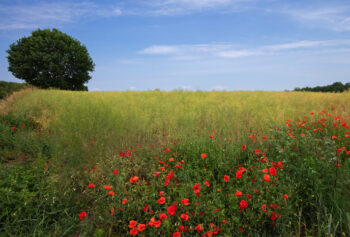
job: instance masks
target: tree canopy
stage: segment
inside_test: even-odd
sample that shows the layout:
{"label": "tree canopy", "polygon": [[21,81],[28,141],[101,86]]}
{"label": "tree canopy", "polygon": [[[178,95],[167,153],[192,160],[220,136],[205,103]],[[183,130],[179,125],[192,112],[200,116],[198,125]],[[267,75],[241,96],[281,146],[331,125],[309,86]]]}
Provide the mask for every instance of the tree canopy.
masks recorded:
{"label": "tree canopy", "polygon": [[350,83],[348,83],[344,84],[340,82],[336,82],[330,85],[324,86],[309,87],[301,88],[295,88],[294,91],[302,91],[319,92],[343,92],[349,89],[350,89]]}
{"label": "tree canopy", "polygon": [[32,32],[31,36],[21,38],[11,45],[7,51],[8,55],[7,57],[9,64],[8,70],[16,77],[23,80],[32,85],[42,88],[55,88],[69,90],[87,90],[87,86],[83,85],[91,79],[89,72],[94,71],[94,64],[85,46],[77,40],[66,34],[56,29],[47,29],[41,30],[39,29]]}

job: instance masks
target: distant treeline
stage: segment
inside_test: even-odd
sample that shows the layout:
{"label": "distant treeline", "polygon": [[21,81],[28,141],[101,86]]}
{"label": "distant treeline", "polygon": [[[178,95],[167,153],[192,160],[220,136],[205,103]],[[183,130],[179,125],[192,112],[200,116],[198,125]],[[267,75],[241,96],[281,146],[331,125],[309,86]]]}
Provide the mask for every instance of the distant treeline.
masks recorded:
{"label": "distant treeline", "polygon": [[330,85],[324,86],[308,87],[302,88],[298,88],[298,87],[293,90],[295,91],[302,91],[319,92],[343,92],[349,89],[350,89],[350,83],[348,83],[344,84],[340,82],[336,82]]}
{"label": "distant treeline", "polygon": [[28,87],[28,85],[24,83],[20,83],[10,82],[0,81],[0,99],[3,99],[8,96],[14,92],[22,89]]}

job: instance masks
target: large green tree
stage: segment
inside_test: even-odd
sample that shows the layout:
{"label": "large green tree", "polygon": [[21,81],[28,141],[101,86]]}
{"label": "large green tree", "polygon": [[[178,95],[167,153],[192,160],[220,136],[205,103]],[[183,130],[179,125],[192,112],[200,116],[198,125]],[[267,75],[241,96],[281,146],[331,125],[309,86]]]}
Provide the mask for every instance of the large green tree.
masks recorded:
{"label": "large green tree", "polygon": [[28,83],[41,88],[47,88],[51,87],[68,90],[88,90],[84,84],[88,82],[91,78],[90,74],[94,69],[94,64],[85,46],[77,40],[66,34],[56,29],[47,29],[41,30],[39,29],[32,32],[31,36],[22,38],[13,43],[7,51],[8,55],[7,57],[9,64],[8,70],[17,78],[24,80]]}

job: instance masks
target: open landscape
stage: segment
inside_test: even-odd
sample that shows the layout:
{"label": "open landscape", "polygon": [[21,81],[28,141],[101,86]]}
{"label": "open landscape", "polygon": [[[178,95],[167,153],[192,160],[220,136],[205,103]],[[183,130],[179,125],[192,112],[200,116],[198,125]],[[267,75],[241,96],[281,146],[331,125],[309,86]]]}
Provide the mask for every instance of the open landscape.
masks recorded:
{"label": "open landscape", "polygon": [[151,237],[273,236],[290,237],[350,237],[350,0],[287,0],[283,1],[265,0],[54,0],[47,1],[13,0],[0,2],[0,237],[111,237],[128,236]]}
{"label": "open landscape", "polygon": [[122,236],[131,235],[148,236],[165,235],[184,236],[203,235],[238,236],[242,235],[319,236],[347,236],[350,231],[350,184],[349,117],[350,92],[338,93],[287,92],[190,92],[186,91],[108,92],[76,92],[52,90],[26,89],[2,101],[0,152],[2,167],[1,172],[1,234],[13,236],[42,235],[67,236]]}

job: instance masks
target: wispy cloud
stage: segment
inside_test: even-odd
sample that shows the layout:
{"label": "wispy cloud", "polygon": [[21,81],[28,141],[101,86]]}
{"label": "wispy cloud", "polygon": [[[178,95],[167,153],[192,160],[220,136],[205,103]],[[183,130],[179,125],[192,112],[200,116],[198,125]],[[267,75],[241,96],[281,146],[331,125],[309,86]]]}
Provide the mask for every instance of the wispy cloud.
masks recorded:
{"label": "wispy cloud", "polygon": [[111,7],[106,8],[90,2],[83,2],[77,3],[71,2],[51,3],[45,3],[26,5],[0,5],[0,30],[34,29],[40,27],[59,27],[64,24],[73,22],[82,18],[95,17],[93,16],[107,17],[118,16],[122,15],[122,10],[116,7]]}
{"label": "wispy cloud", "polygon": [[306,25],[314,27],[330,29],[334,31],[350,31],[350,8],[349,4],[344,6],[340,6],[334,7],[334,6],[319,8],[298,9],[288,10],[284,11],[284,12],[300,22]]}
{"label": "wispy cloud", "polygon": [[313,41],[302,40],[304,41],[298,41],[287,43],[268,45],[264,45],[254,48],[244,48],[244,47],[232,44],[204,44],[182,45],[153,45],[142,50],[138,53],[149,55],[158,55],[167,56],[173,59],[182,60],[188,60],[208,58],[238,58],[263,55],[272,55],[277,53],[292,52],[303,50],[334,50],[340,50],[344,53],[344,50],[349,50],[350,44],[350,40],[335,40]]}

